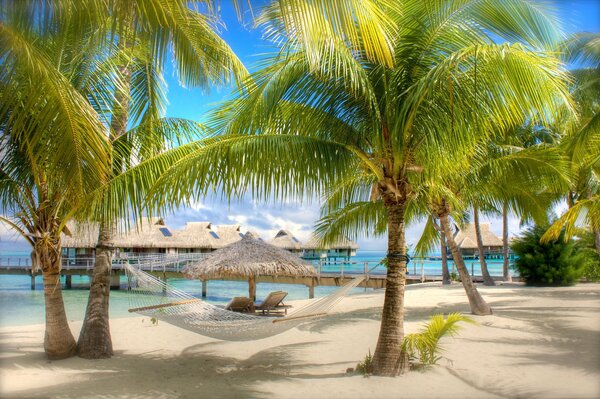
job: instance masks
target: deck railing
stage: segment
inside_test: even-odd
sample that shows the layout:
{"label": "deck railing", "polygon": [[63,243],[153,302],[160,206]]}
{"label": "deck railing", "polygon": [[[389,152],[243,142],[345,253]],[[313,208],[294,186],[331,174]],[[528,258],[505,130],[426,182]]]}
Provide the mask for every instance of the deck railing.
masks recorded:
{"label": "deck railing", "polygon": [[[113,269],[120,270],[124,262],[137,265],[144,271],[157,272],[181,272],[184,266],[203,259],[208,253],[168,254],[121,253],[113,259]],[[312,262],[317,272],[317,276],[343,276],[364,275],[368,277],[383,277],[386,273],[386,268],[380,261],[372,260],[328,260],[320,259]],[[426,276],[441,276],[441,257],[428,256],[430,257],[413,258],[406,269],[410,277],[419,276],[424,280]],[[62,257],[62,266],[63,270],[75,270],[90,271],[94,268],[95,259],[92,255],[87,257]],[[0,269],[18,269],[31,270],[31,259],[27,257],[10,257],[0,256]],[[488,267],[492,276],[502,276],[502,258],[499,259],[487,259]],[[481,272],[478,259],[465,257],[465,262],[472,276],[480,276]],[[454,263],[450,257],[448,264],[451,273],[457,273]]]}

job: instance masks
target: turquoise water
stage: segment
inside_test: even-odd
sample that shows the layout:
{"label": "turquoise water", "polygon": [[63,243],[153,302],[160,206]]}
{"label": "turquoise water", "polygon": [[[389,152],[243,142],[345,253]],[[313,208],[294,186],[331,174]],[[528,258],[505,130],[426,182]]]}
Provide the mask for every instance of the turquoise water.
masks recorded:
{"label": "turquoise water", "polygon": [[[0,326],[23,325],[44,323],[44,301],[42,279],[39,275],[36,279],[36,291],[30,289],[31,278],[26,275],[0,275]],[[63,291],[68,320],[83,320],[89,292],[85,287],[90,283],[87,276],[72,276],[72,289]],[[226,281],[209,281],[207,302],[224,306],[233,296],[247,296],[248,286],[246,282]],[[364,262],[369,262],[370,273],[385,273],[385,268],[381,266],[375,267],[378,262],[386,256],[384,251],[360,251],[351,261],[357,263],[344,265],[344,273],[362,273],[365,267]],[[257,300],[263,298],[271,291],[282,290],[288,292],[288,300],[308,299],[308,288],[302,285],[259,283],[257,287]],[[128,317],[133,315],[126,311],[130,306],[127,290],[112,290],[110,296],[110,317]],[[408,268],[410,274],[421,275],[421,263],[426,274],[441,274],[441,266],[438,260],[412,261]],[[176,279],[169,279],[169,284],[200,298],[201,284],[198,280]],[[502,275],[502,260],[488,260],[488,266],[492,275]],[[315,287],[315,297],[324,296],[335,290],[337,287]],[[322,273],[340,271],[340,265],[330,265],[324,264],[321,269]],[[480,274],[478,261],[466,260],[470,272],[472,267],[476,275]],[[3,252],[0,256],[28,256],[22,252]],[[364,288],[357,288],[352,292],[357,293],[365,292]],[[125,278],[121,277],[121,283],[125,285]]]}

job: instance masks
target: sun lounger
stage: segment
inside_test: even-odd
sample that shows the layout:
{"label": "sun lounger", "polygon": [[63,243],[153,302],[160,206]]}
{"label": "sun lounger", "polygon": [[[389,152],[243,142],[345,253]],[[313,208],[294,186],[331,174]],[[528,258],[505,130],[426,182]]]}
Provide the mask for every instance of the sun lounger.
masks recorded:
{"label": "sun lounger", "polygon": [[271,313],[282,314],[287,314],[287,309],[293,307],[284,304],[283,300],[289,293],[282,291],[276,291],[270,293],[263,301],[262,303],[255,306],[256,311],[261,313],[263,315],[270,315]]}
{"label": "sun lounger", "polygon": [[248,313],[254,312],[254,305],[253,301],[249,298],[245,297],[234,297],[226,306],[226,310],[237,312]]}

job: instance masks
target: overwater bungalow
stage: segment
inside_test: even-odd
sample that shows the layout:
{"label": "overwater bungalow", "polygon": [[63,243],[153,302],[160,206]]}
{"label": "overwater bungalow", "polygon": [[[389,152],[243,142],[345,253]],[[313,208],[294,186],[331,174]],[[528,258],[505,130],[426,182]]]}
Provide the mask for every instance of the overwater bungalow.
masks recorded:
{"label": "overwater bungalow", "polygon": [[288,230],[282,229],[276,234],[274,238],[268,241],[267,243],[280,248],[285,249],[293,253],[300,255],[302,252],[302,243]]}
{"label": "overwater bungalow", "polygon": [[[113,242],[116,256],[147,254],[179,254],[208,253],[238,241],[243,237],[240,225],[214,225],[209,222],[189,222],[181,229],[173,229],[166,225],[162,218],[154,218],[149,220],[145,220],[138,226],[133,226],[129,231],[115,235]],[[358,245],[352,241],[345,239],[339,241],[332,245],[322,246],[314,238],[304,244],[288,230],[281,230],[267,243],[289,251],[305,259],[316,260],[326,259],[333,260],[341,258],[348,260],[351,256],[355,256]],[[70,225],[71,236],[64,235],[62,240],[63,256],[70,259],[85,258],[90,258],[94,256],[98,237],[98,224],[81,224],[76,226]],[[259,237],[257,233],[253,233],[255,237]]]}
{"label": "overwater bungalow", "polygon": [[[473,224],[467,224],[462,229],[458,227],[455,236],[455,240],[463,256],[470,257],[475,257],[479,255],[475,228]],[[481,223],[480,226],[484,250],[486,257],[490,257],[501,256],[503,245],[502,239],[498,237],[491,231],[491,227],[489,223]]]}
{"label": "overwater bungalow", "polygon": [[[126,254],[168,254],[191,253],[207,253],[240,240],[243,236],[238,225],[228,225],[214,226],[209,222],[188,222],[184,228],[180,230],[169,228],[161,217],[142,221],[140,226],[134,227],[125,233],[119,233],[112,239],[117,255]],[[70,227],[72,236],[63,236],[63,256],[70,258],[93,257],[98,237],[98,224],[83,224]]]}
{"label": "overwater bungalow", "polygon": [[348,260],[353,256],[356,256],[356,250],[360,247],[354,242],[347,239],[341,239],[330,245],[322,245],[315,237],[311,237],[307,243],[302,246],[302,258],[307,259],[334,259],[342,258]]}

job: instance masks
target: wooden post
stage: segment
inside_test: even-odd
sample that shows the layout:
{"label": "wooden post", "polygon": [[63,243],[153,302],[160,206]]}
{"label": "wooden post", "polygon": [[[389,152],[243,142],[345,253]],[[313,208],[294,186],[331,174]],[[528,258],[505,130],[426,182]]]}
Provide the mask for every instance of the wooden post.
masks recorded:
{"label": "wooden post", "polygon": [[[117,274],[112,274],[111,277],[110,285],[110,289],[117,290],[121,289],[120,288],[120,276]],[[91,283],[91,278],[90,281]]]}
{"label": "wooden post", "polygon": [[256,285],[255,278],[256,277],[252,276],[248,278],[249,288],[249,297],[252,301],[256,301]]}
{"label": "wooden post", "polygon": [[31,278],[31,290],[35,290],[35,281],[36,275],[32,273]]}
{"label": "wooden post", "polygon": [[65,288],[70,289],[72,288],[72,276],[70,275],[66,275],[65,278]]}
{"label": "wooden post", "polygon": [[314,297],[314,285],[310,285],[309,287],[308,285],[309,291],[309,299],[313,299]]}
{"label": "wooden post", "polygon": [[207,280],[202,280],[202,297],[205,298],[207,297]]}
{"label": "wooden post", "polygon": [[165,283],[162,288],[163,294],[166,294],[167,292],[167,279],[166,275],[163,270],[163,274],[162,281]]}

